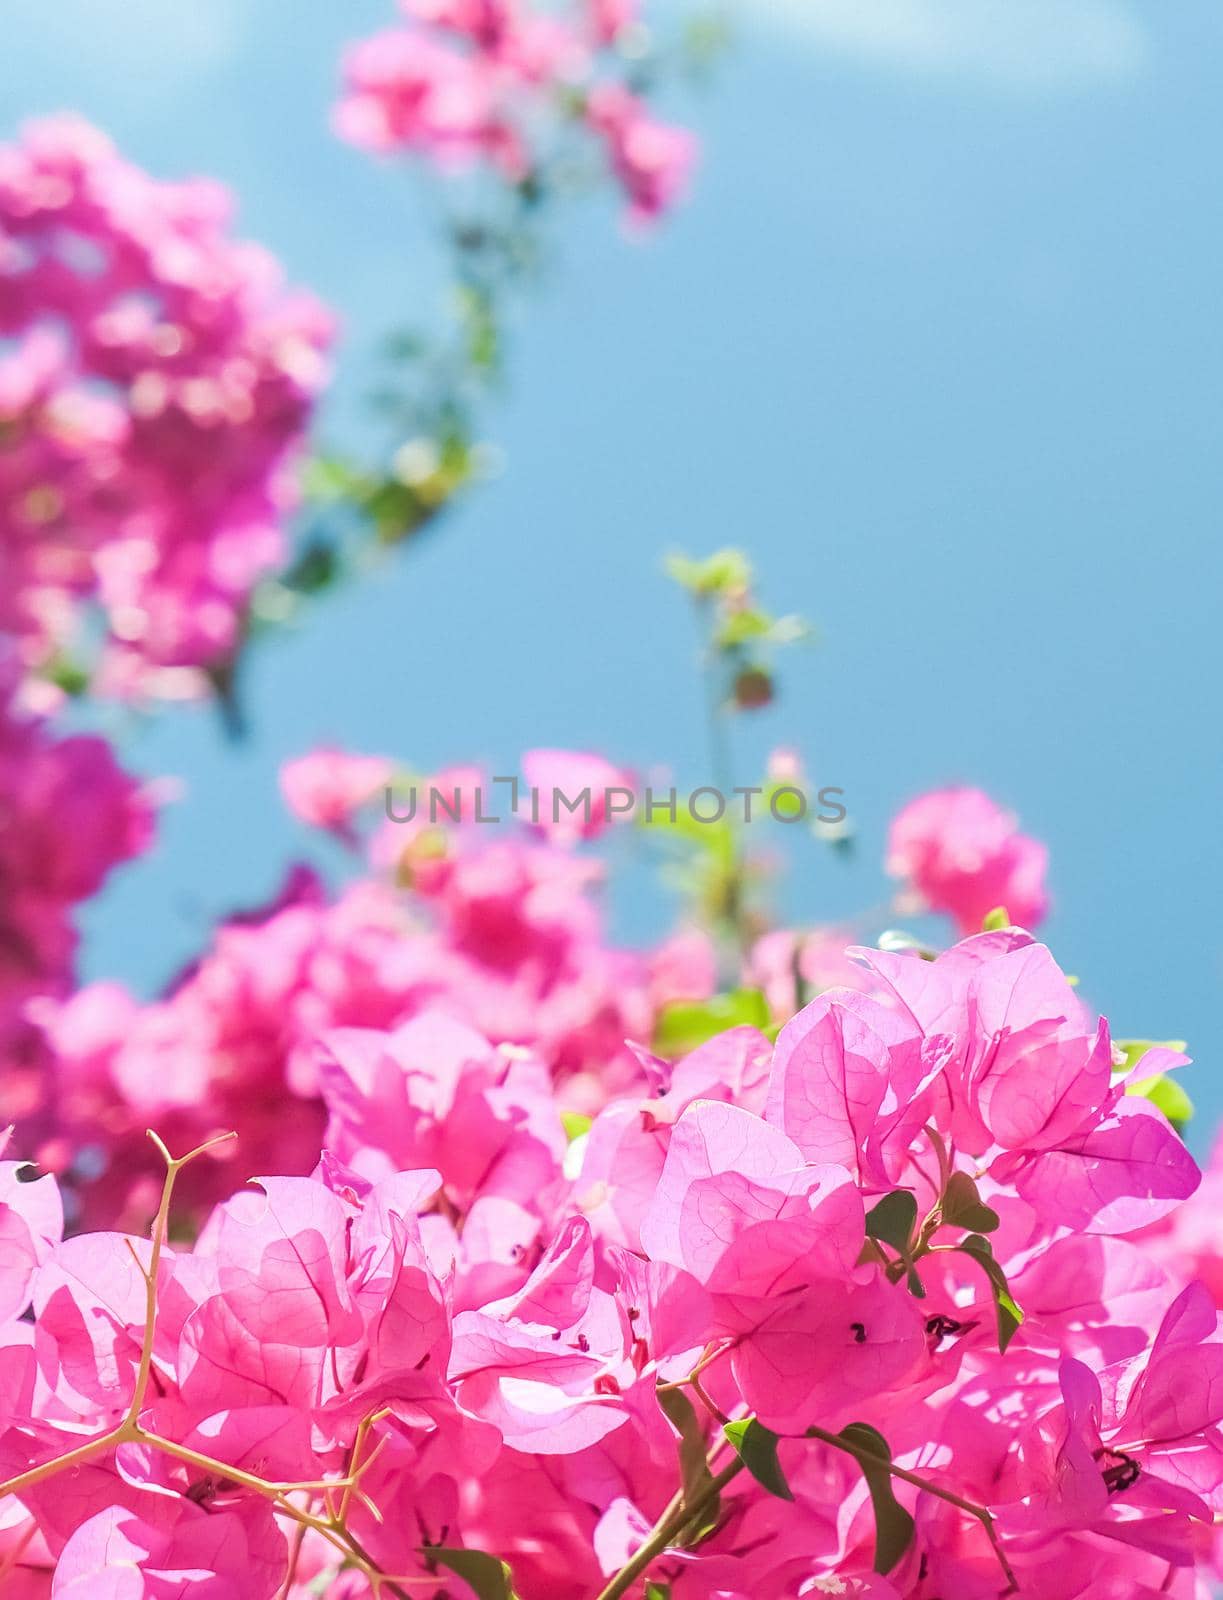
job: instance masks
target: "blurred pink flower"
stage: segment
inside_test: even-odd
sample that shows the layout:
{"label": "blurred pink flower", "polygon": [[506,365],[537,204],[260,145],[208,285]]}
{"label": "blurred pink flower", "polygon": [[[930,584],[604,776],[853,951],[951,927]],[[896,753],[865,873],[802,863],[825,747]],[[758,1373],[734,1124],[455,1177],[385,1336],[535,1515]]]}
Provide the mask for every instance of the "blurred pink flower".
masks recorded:
{"label": "blurred pink flower", "polygon": [[99,612],[104,634],[94,687],[106,693],[178,696],[235,648],[253,584],[285,559],[284,519],[297,500],[291,468],[324,377],[331,319],[313,298],[285,291],[275,260],[259,248],[229,238],[230,199],[223,187],[208,181],[161,183],[123,159],[104,134],[78,117],[61,116],[27,124],[17,143],[0,146],[0,336],[16,341],[0,361],[0,619],[15,638],[26,671],[52,671],[61,660],[93,670],[84,612]]}
{"label": "blurred pink flower", "polygon": [[670,208],[684,191],[696,160],[697,146],[694,136],[685,129],[657,120],[643,101],[619,83],[603,83],[594,88],[589,96],[587,114],[591,126],[606,142],[610,163],[630,202],[630,218],[637,222],[651,221]]}
{"label": "blurred pink flower", "polygon": [[389,783],[394,771],[393,763],[388,758],[354,755],[331,747],[321,747],[307,754],[283,764],[280,771],[280,787],[289,809],[301,820],[312,826],[352,838],[352,820],[355,814]]}
{"label": "blurred pink flower", "polygon": [[893,821],[889,832],[886,862],[888,871],[914,888],[929,908],[952,916],[962,934],[978,932],[988,912],[1003,906],[1015,925],[1036,928],[1049,909],[1045,880],[1048,851],[1042,843],[1020,832],[1015,817],[976,788],[953,788],[926,793],[905,806]]}

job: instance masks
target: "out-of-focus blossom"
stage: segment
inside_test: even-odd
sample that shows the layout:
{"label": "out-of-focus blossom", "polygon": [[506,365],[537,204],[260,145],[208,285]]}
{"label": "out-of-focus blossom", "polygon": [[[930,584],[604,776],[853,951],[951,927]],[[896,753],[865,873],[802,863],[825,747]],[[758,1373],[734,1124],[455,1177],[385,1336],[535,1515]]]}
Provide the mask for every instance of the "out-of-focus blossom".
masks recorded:
{"label": "out-of-focus blossom", "polygon": [[848,953],[855,940],[847,933],[830,927],[808,931],[776,929],[761,936],[752,947],[746,967],[746,979],[765,994],[770,1010],[778,1021],[785,1021],[809,999],[832,987],[847,987],[870,993],[876,988],[872,975]]}
{"label": "out-of-focus blossom", "polygon": [[687,130],[658,120],[640,98],[621,84],[609,83],[598,85],[589,95],[587,113],[591,125],[605,141],[610,165],[626,194],[631,218],[639,223],[653,220],[670,208],[684,190],[696,158],[696,140]]}
{"label": "out-of-focus blossom", "polygon": [[354,815],[388,784],[393,774],[393,763],[382,757],[357,755],[330,748],[319,748],[282,766],[280,773],[281,791],[289,808],[299,819],[315,827],[351,838]]}
{"label": "out-of-focus blossom", "polygon": [[[16,143],[0,147],[0,339],[0,498],[0,615],[26,671],[96,670],[94,688],[121,695],[182,693],[235,650],[252,586],[285,558],[284,519],[296,501],[292,469],[323,375],[331,320],[314,299],[285,289],[277,263],[264,251],[229,237],[231,199],[215,182],[159,182],[123,158],[103,133],[76,116],[29,123]],[[86,612],[101,620],[101,658],[94,662]]]}
{"label": "out-of-focus blossom", "polygon": [[48,1110],[47,1055],[33,1016],[41,1002],[66,996],[72,984],[77,938],[73,915],[79,905],[99,891],[114,866],[141,853],[151,841],[156,810],[153,792],[120,769],[106,740],[89,734],[55,738],[43,719],[20,714],[10,696],[1,696],[0,709],[0,1125],[16,1119],[44,1129]]}
{"label": "out-of-focus blossom", "polygon": [[479,57],[468,55],[418,29],[389,29],[349,47],[343,62],[347,92],[335,111],[335,131],[353,144],[378,154],[404,150],[427,154],[443,166],[468,163],[484,154],[494,159],[512,175],[520,175],[524,163],[511,127],[499,116],[495,77]]}
{"label": "out-of-focus blossom", "polygon": [[586,7],[595,36],[600,42],[614,43],[629,31],[637,21],[640,8],[638,0],[586,0]]}
{"label": "out-of-focus blossom", "polygon": [[551,11],[531,0],[406,0],[403,23],[348,47],[343,62],[344,91],[333,116],[337,132],[355,145],[380,155],[401,151],[421,156],[447,171],[486,161],[509,182],[519,184],[541,174],[567,136],[584,127],[602,145],[608,170],[626,197],[632,221],[654,220],[680,197],[695,159],[696,141],[688,131],[661,121],[623,80],[624,62],[614,49],[635,25],[635,0],[586,0]]}
{"label": "out-of-focus blossom", "polygon": [[522,771],[529,792],[524,814],[548,837],[557,839],[597,837],[614,817],[618,809],[624,814],[636,802],[632,775],[597,754],[554,749],[534,749],[523,754]]}
{"label": "out-of-focus blossom", "polygon": [[1161,1264],[1182,1283],[1200,1282],[1209,1290],[1217,1306],[1223,1311],[1223,1233],[1220,1228],[1220,1216],[1223,1212],[1223,1141],[1217,1138],[1204,1168],[1201,1186],[1189,1200],[1141,1235],[1143,1250]]}
{"label": "out-of-focus blossom", "polygon": [[[975,934],[943,952],[851,949],[833,932],[767,935],[749,954],[744,978],[763,985],[780,1028],[737,1024],[667,1061],[647,1044],[672,1002],[708,1000],[714,977],[710,941],[690,931],[645,952],[610,945],[596,899],[601,869],[578,829],[481,825],[483,773],[459,767],[435,776],[446,819],[403,798],[371,832],[380,871],[332,897],[302,868],[272,905],[226,923],[202,958],[150,1005],[107,983],[64,994],[48,983],[36,1007],[47,1103],[15,1133],[63,1183],[0,1160],[0,1482],[15,1482],[0,1518],[0,1558],[22,1573],[19,1600],[177,1595],[186,1584],[238,1600],[365,1600],[381,1579],[449,1594],[511,1576],[521,1600],[590,1600],[657,1541],[644,1583],[684,1600],[774,1600],[836,1592],[870,1600],[1032,1593],[1049,1600],[1197,1600],[1223,1498],[1223,1355],[1197,1167],[1149,1091],[1187,1058],[1169,1046],[1122,1054],[1041,944],[1016,926]],[[41,728],[14,721],[25,811],[44,799],[75,835],[53,851],[27,819],[27,850],[11,858],[55,908],[97,887],[110,859],[143,843],[147,822],[102,745],[72,759],[113,798],[99,819],[62,800],[39,767]],[[388,764],[317,750],[285,773],[297,809],[360,844],[357,809]],[[194,1245],[137,1239],[95,1225],[147,1223],[162,1187],[145,1128],[183,1152],[227,1126],[240,1131],[179,1174],[174,1217]],[[523,764],[530,784],[592,785],[619,770],[588,756],[537,750]],[[735,1476],[723,1419],[752,1416],[755,1443]],[[886,1451],[900,1472],[890,1513],[871,1460]]]}
{"label": "out-of-focus blossom", "polygon": [[[409,823],[383,822],[375,835],[375,856],[391,879],[362,878],[332,900],[313,872],[296,870],[272,905],[222,926],[209,950],[158,999],[144,1005],[117,984],[96,983],[41,1011],[64,1171],[86,1219],[97,1222],[141,1215],[156,1181],[156,1158],[143,1133],[152,1124],[179,1144],[193,1145],[223,1126],[240,1132],[239,1155],[224,1145],[184,1176],[183,1204],[193,1207],[226,1194],[251,1171],[306,1172],[317,1158],[323,1123],[318,1074],[324,1033],[339,1027],[387,1028],[408,1023],[427,1009],[476,1028],[494,1043],[532,1052],[573,1111],[597,1111],[613,1088],[637,1080],[642,1069],[627,1041],[649,1039],[657,1015],[671,1002],[703,1000],[715,981],[708,941],[693,932],[642,953],[608,943],[597,896],[603,868],[575,848],[589,829],[549,828],[543,841],[530,824],[530,802],[521,803],[522,826],[481,827],[473,820],[487,781],[477,769],[451,769],[418,786]],[[282,769],[282,785],[298,813],[356,843],[355,809],[391,772],[383,760],[318,750]],[[523,767],[538,780],[588,786],[623,772],[595,758],[537,751]],[[437,792],[460,821],[430,822],[428,793]]]}
{"label": "out-of-focus blossom", "polygon": [[895,818],[888,835],[887,870],[913,888],[928,908],[952,916],[962,934],[977,932],[990,911],[1003,907],[1016,926],[1037,927],[1049,908],[1046,887],[1047,849],[1042,843],[1020,832],[1015,817],[976,788],[953,788],[930,792],[909,803]]}

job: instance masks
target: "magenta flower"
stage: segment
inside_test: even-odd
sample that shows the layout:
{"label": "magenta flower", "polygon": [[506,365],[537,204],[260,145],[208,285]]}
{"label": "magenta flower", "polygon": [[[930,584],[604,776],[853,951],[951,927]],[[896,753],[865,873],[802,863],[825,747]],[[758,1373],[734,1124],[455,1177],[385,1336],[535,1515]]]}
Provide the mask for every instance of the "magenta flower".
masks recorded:
{"label": "magenta flower", "polygon": [[910,885],[930,909],[950,915],[963,935],[979,932],[984,918],[992,911],[1004,907],[1013,924],[1034,929],[1048,912],[1046,885],[1047,851],[1044,845],[1018,831],[1016,820],[981,791],[970,788],[953,788],[928,793],[907,804],[893,821],[888,837],[887,870]]}
{"label": "magenta flower", "polygon": [[696,155],[696,139],[686,130],[661,121],[623,80],[625,61],[615,48],[633,32],[636,0],[584,0],[556,11],[529,0],[406,0],[404,22],[349,47],[343,61],[344,90],[333,117],[339,136],[374,154],[408,153],[451,173],[483,162],[512,184],[544,175],[575,133],[593,134],[612,176],[628,202],[630,220],[638,223],[655,219],[674,204],[685,189]]}
{"label": "magenta flower", "polygon": [[331,321],[316,301],[284,290],[276,263],[258,248],[229,238],[230,197],[211,182],[160,183],[123,159],[104,135],[79,118],[61,117],[29,124],[17,143],[0,148],[0,335],[17,341],[0,362],[0,425],[7,443],[0,469],[0,554],[4,624],[17,640],[23,668],[42,672],[87,650],[86,612],[101,616],[103,643],[94,686],[104,693],[179,696],[234,649],[252,587],[285,559],[284,520],[297,499],[291,472],[323,375]]}
{"label": "magenta flower", "polygon": [[685,190],[696,159],[697,143],[693,135],[684,129],[658,120],[641,99],[619,83],[602,83],[591,91],[586,112],[590,125],[606,143],[609,162],[628,199],[630,220],[639,223],[649,222],[670,208]]}
{"label": "magenta flower", "polygon": [[354,841],[353,817],[389,783],[393,775],[393,765],[387,758],[355,755],[331,748],[319,748],[282,766],[279,777],[282,793],[291,811],[303,822]]}

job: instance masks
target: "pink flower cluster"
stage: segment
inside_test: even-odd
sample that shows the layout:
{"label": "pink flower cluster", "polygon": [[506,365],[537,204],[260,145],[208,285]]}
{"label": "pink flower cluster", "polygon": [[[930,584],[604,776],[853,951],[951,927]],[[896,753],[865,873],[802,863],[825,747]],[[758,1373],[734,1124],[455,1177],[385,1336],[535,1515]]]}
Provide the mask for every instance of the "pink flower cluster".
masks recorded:
{"label": "pink flower cluster", "polygon": [[1138,1089],[1170,1054],[1117,1073],[1107,1026],[1087,1012],[1045,948],[1016,929],[975,935],[937,958],[858,951],[876,996],[830,989],[769,1038],[741,1026],[671,1065],[639,1051],[640,1084],[615,1095],[577,1137],[552,1066],[530,1047],[494,1043],[447,1011],[425,1006],[399,1025],[329,1030],[314,1063],[326,1114],[322,1154],[310,1176],[270,1177],[215,1209],[192,1248],[170,1244],[168,1187],[150,1240],[97,1231],[64,1240],[55,1181],[0,1167],[0,1372],[0,1552],[21,1598],[213,1594],[241,1600],[353,1600],[381,1593],[531,1600],[777,1600],[831,1593],[881,1600],[1032,1595],[1044,1600],[1197,1600],[1223,1502],[1223,1341],[1208,1290],[1180,1283],[1132,1240],[1194,1192],[1199,1172],[1162,1114]]}
{"label": "pink flower cluster", "polygon": [[1014,817],[979,789],[962,787],[929,792],[912,801],[895,817],[888,836],[887,867],[892,874],[907,881],[928,908],[952,916],[962,934],[976,932],[989,912],[1003,908],[1017,925],[1036,927],[1049,909],[1045,883],[1048,851],[1042,843],[1020,832]]}
{"label": "pink flower cluster", "polygon": [[35,1020],[39,1006],[64,997],[72,984],[77,940],[73,917],[77,907],[99,890],[114,866],[139,854],[151,840],[154,816],[153,795],[117,766],[108,743],[98,736],[78,735],[56,739],[41,718],[20,714],[9,695],[0,694],[0,1061],[0,1126],[15,1119],[45,1128],[50,1114],[46,1046]]}
{"label": "pink flower cluster", "polygon": [[[596,896],[603,870],[568,830],[475,826],[470,821],[477,771],[446,772],[434,780],[443,794],[458,795],[464,822],[433,825],[424,806],[414,824],[385,824],[372,846],[385,873],[359,879],[332,900],[310,870],[293,871],[276,904],[223,925],[209,950],[157,1001],[142,1005],[117,983],[95,983],[44,1014],[58,1118],[54,1148],[38,1155],[69,1178],[80,1218],[96,1223],[143,1217],[157,1189],[159,1165],[143,1134],[150,1125],[182,1148],[232,1126],[242,1135],[237,1152],[224,1146],[185,1175],[180,1197],[185,1210],[231,1193],[251,1172],[308,1173],[317,1159],[324,1115],[319,1095],[319,1037],[337,1026],[391,1027],[430,1009],[469,1023],[497,1043],[531,1049],[577,1109],[596,1110],[614,1088],[638,1077],[640,1067],[626,1040],[649,1039],[659,1007],[672,1000],[703,1000],[713,988],[712,956],[702,935],[681,935],[644,954],[608,945]],[[297,813],[355,843],[356,809],[391,771],[381,760],[323,750],[286,766],[281,778]],[[530,773],[589,773],[592,759],[538,751],[523,763]]]}
{"label": "pink flower cluster", "polygon": [[104,638],[95,686],[108,694],[180,694],[194,682],[190,671],[222,662],[238,643],[250,590],[286,555],[283,522],[295,499],[291,468],[323,376],[331,320],[311,297],[285,291],[279,269],[267,252],[229,238],[231,198],[214,182],[160,183],[121,157],[103,134],[79,118],[65,116],[28,124],[17,143],[0,147],[0,338],[10,342],[0,349],[0,625],[17,639],[21,665],[30,672],[53,670],[64,660],[93,669],[87,613],[97,612]]}
{"label": "pink flower cluster", "polygon": [[633,0],[580,0],[563,13],[545,9],[534,0],[402,0],[405,22],[350,47],[344,61],[345,93],[336,110],[336,131],[358,146],[379,153],[410,151],[451,170],[484,161],[515,184],[536,175],[558,132],[571,120],[583,124],[604,149],[607,165],[625,195],[633,220],[649,220],[669,208],[683,190],[695,158],[695,139],[685,130],[656,119],[644,99],[625,82],[623,61],[612,49],[629,35],[635,23]]}

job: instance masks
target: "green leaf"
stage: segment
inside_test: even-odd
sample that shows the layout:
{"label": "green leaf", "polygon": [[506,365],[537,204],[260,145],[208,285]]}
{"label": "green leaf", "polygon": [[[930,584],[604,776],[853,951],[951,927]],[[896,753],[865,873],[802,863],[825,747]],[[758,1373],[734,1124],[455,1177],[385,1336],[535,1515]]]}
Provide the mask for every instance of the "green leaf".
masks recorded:
{"label": "green leaf", "polygon": [[981,932],[1004,931],[1013,925],[1006,906],[999,906],[987,913],[982,922]]}
{"label": "green leaf", "polygon": [[715,644],[721,649],[733,648],[753,640],[769,637],[774,625],[774,619],[764,611],[750,607],[731,612],[719,625],[714,636]]}
{"label": "green leaf", "polygon": [[707,1445],[701,1420],[682,1389],[661,1387],[656,1391],[659,1405],[679,1436],[677,1446],[684,1503],[688,1505],[694,1504],[708,1489],[712,1482],[707,1460]]}
{"label": "green leaf", "polygon": [[863,1423],[852,1423],[837,1435],[850,1446],[863,1471],[871,1498],[876,1527],[874,1570],[882,1575],[890,1572],[901,1559],[913,1539],[914,1523],[912,1516],[895,1498],[891,1470],[891,1451],[884,1437],[872,1427]]}
{"label": "green leaf", "polygon": [[715,821],[702,822],[693,817],[682,796],[677,793],[674,819],[664,798],[655,798],[648,814],[644,805],[636,809],[635,816],[638,824],[660,834],[700,847],[705,853],[721,860],[729,859],[733,855],[734,843],[734,829],[727,816]]}
{"label": "green leaf", "polygon": [[695,595],[706,596],[745,590],[750,586],[752,577],[751,563],[743,552],[733,548],[726,548],[702,559],[695,559],[679,554],[669,556],[666,561],[666,570],[671,577]]}
{"label": "green leaf", "polygon": [[660,1055],[670,1058],[686,1054],[711,1038],[735,1026],[750,1025],[764,1030],[771,1020],[767,1002],[763,994],[757,989],[737,989],[704,1002],[674,1004],[664,1008],[657,1021],[653,1041],[653,1050]]}
{"label": "green leaf", "polygon": [[946,1225],[965,1228],[975,1233],[987,1234],[996,1230],[1000,1222],[998,1214],[981,1200],[975,1183],[969,1174],[957,1171],[951,1175],[946,1186],[941,1207],[942,1219]]}
{"label": "green leaf", "polygon": [[672,1591],[670,1583],[663,1583],[648,1581],[645,1587],[644,1600],[671,1600]]}
{"label": "green leaf", "polygon": [[[1147,1078],[1127,1086],[1126,1093],[1149,1099],[1179,1130],[1193,1118],[1195,1108],[1191,1098],[1178,1081],[1165,1074],[1152,1074]],[[1133,1070],[1152,1049],[1169,1049],[1183,1056],[1186,1050],[1186,1042],[1175,1040],[1163,1041],[1114,1039],[1113,1046],[1124,1055],[1121,1063],[1114,1066],[1114,1073],[1123,1074]]]}
{"label": "green leaf", "polygon": [[674,1541],[679,1547],[690,1548],[696,1546],[716,1527],[720,1514],[720,1497],[715,1491],[707,1460],[707,1446],[702,1423],[685,1393],[679,1389],[660,1386],[657,1392],[659,1405],[679,1436],[677,1444],[681,1479],[683,1507],[691,1513],[690,1518],[679,1530]]}
{"label": "green leaf", "polygon": [[806,800],[796,783],[785,784],[779,781],[765,783],[760,814],[763,815],[766,809],[771,816],[780,820],[790,819],[799,820],[803,817]]}
{"label": "green leaf", "polygon": [[726,1424],[723,1431],[747,1469],[758,1482],[772,1494],[787,1501],[792,1501],[794,1496],[781,1469],[778,1457],[778,1436],[753,1417]]}
{"label": "green leaf", "polygon": [[426,1546],[420,1552],[426,1559],[451,1571],[464,1580],[481,1600],[518,1600],[509,1566],[498,1558],[477,1550]]}
{"label": "green leaf", "polygon": [[348,462],[340,457],[319,454],[308,459],[301,470],[302,489],[307,499],[316,503],[333,503],[342,499],[353,498],[362,486],[362,474]]}
{"label": "green leaf", "polygon": [[1148,1098],[1177,1128],[1182,1127],[1192,1119],[1195,1109],[1193,1101],[1178,1081],[1169,1075],[1159,1074],[1127,1086],[1126,1094]]}
{"label": "green leaf", "polygon": [[884,1196],[866,1215],[866,1233],[871,1237],[888,1243],[902,1255],[908,1256],[917,1215],[917,1202],[912,1193],[903,1189],[897,1189]]}
{"label": "green leaf", "polygon": [[1024,1320],[1024,1313],[1010,1293],[1005,1274],[995,1259],[989,1241],[980,1235],[974,1234],[965,1238],[956,1248],[969,1255],[981,1265],[989,1280],[996,1309],[999,1350],[1004,1352]]}
{"label": "green leaf", "polygon": [[341,575],[341,565],[339,555],[335,547],[322,541],[311,541],[298,555],[290,568],[283,576],[283,583],[295,592],[301,594],[317,594],[325,590]]}
{"label": "green leaf", "polygon": [[588,1132],[592,1125],[592,1119],[589,1115],[575,1111],[562,1111],[561,1116],[562,1125],[567,1138],[570,1143]]}
{"label": "green leaf", "polygon": [[66,695],[75,698],[84,694],[88,689],[90,680],[88,671],[81,665],[62,655],[56,657],[43,668],[43,676]]}
{"label": "green leaf", "polygon": [[1132,1070],[1151,1049],[1160,1048],[1169,1049],[1179,1054],[1184,1054],[1187,1047],[1185,1041],[1157,1041],[1137,1039],[1113,1039],[1113,1048],[1122,1052],[1125,1058],[1120,1065],[1114,1067],[1114,1073],[1122,1073]]}
{"label": "green leaf", "polygon": [[373,524],[378,538],[382,543],[391,544],[399,541],[417,528],[425,519],[427,512],[419,486],[409,485],[387,477],[370,491],[363,501],[363,509]]}

